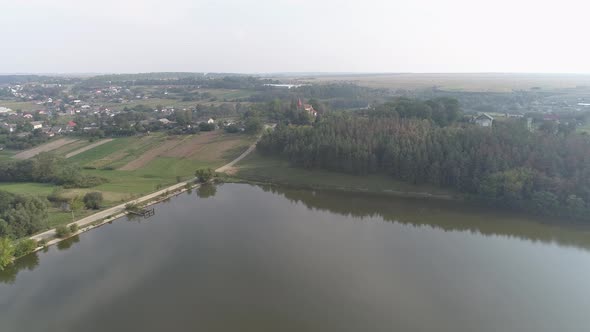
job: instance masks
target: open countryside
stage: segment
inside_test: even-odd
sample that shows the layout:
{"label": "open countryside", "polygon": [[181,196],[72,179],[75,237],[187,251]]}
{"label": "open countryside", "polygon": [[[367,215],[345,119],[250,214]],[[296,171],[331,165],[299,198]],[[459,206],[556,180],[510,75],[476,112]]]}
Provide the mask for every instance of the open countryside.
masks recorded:
{"label": "open countryside", "polygon": [[[253,11],[259,3],[249,3],[236,18],[225,12],[208,20],[179,18],[165,40],[155,43],[178,8],[167,3],[137,3],[132,12],[111,7],[120,15],[104,17],[100,38],[109,38],[109,55],[87,65],[98,53],[91,47],[75,47],[67,59],[83,59],[85,73],[112,59],[117,67],[133,57],[135,69],[150,63],[145,72],[104,70],[105,74],[0,74],[0,332],[157,331],[462,331],[575,332],[588,330],[590,259],[590,74],[480,73],[335,72],[323,70],[349,57],[374,63],[400,55],[398,40],[388,54],[386,38],[415,34],[414,29],[391,29],[405,33],[364,34],[356,14],[347,20],[345,44],[332,55],[324,52],[337,35],[332,31],[319,41],[326,47],[306,45],[302,54],[300,43],[290,41],[287,50],[275,46],[295,32],[310,43],[338,11],[374,4],[341,4],[325,13],[324,0],[319,0],[296,17],[302,21],[323,12],[313,24],[289,25],[295,9],[286,20],[266,9],[285,4],[279,1],[265,4],[262,20]],[[165,71],[206,56],[224,44],[240,59],[223,63],[222,69],[290,58],[289,67],[329,60],[318,72],[263,72],[248,73],[155,71],[158,55],[179,61],[166,61]],[[75,34],[76,18],[88,20],[82,40],[92,40],[90,12],[98,17],[108,3],[59,6],[58,0],[27,24],[48,18]],[[205,26],[221,21],[205,33],[189,34],[197,41],[241,21],[233,36],[215,36],[215,48],[203,42],[197,56],[191,55],[191,40],[169,47],[196,22]],[[399,22],[394,15],[414,18],[395,8],[383,19],[368,21],[367,28]],[[477,38],[468,39],[469,50],[453,49],[452,62],[462,62],[477,46]],[[257,39],[280,33],[260,47],[245,30],[264,21]],[[65,21],[52,16],[63,9],[95,8]],[[522,50],[477,58],[482,64],[524,54]],[[41,53],[52,62],[49,73],[64,64],[54,60],[60,43],[48,38],[57,49]],[[150,49],[129,58],[130,43],[140,51],[142,38],[149,38]],[[437,44],[429,27],[427,42],[416,43],[424,50]],[[440,13],[450,4],[432,3],[425,10]],[[152,10],[159,15],[146,27],[141,19]],[[203,13],[215,7],[242,5],[218,3],[200,7]],[[429,63],[444,60],[438,48]],[[129,31],[134,37],[110,44]],[[422,52],[402,61],[421,61]],[[12,51],[0,53],[1,60],[14,57]],[[21,7],[17,1],[0,14]],[[241,51],[255,46],[255,57]],[[271,30],[266,23],[281,19]],[[26,12],[43,5],[39,3],[28,6]],[[382,36],[369,45],[372,36]]]}

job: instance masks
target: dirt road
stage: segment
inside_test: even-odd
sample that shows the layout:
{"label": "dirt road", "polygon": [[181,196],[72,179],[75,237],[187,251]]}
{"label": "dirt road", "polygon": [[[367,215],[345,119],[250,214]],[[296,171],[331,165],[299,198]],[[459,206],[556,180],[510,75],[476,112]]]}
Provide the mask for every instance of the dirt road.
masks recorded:
{"label": "dirt road", "polygon": [[106,143],[107,143],[113,140],[114,139],[105,139],[100,141],[99,141],[71,152],[67,154],[66,154],[65,158],[70,158],[74,156],[94,148]]}
{"label": "dirt road", "polygon": [[42,152],[46,152],[54,150],[68,144],[78,141],[77,139],[61,138],[45,144],[44,144],[28,150],[23,151],[15,155],[14,158],[19,159],[28,159],[33,157]]}

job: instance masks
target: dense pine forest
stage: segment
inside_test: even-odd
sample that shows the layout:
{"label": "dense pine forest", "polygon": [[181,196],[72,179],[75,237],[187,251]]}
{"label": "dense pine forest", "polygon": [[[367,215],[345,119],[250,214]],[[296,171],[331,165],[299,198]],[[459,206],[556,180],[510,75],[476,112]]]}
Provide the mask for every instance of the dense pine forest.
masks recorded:
{"label": "dense pine forest", "polygon": [[266,133],[258,145],[258,150],[267,155],[277,155],[287,159],[295,166],[330,170],[356,174],[387,173],[398,179],[417,184],[426,183],[453,189],[467,197],[489,204],[547,215],[555,215],[589,219],[590,208],[590,137],[575,133],[566,125],[544,125],[530,132],[522,120],[495,122],[492,128],[478,127],[461,115],[455,100],[445,99],[422,101],[404,99],[376,107],[363,113],[342,115],[327,114],[311,126],[298,126],[281,124],[272,132]]}

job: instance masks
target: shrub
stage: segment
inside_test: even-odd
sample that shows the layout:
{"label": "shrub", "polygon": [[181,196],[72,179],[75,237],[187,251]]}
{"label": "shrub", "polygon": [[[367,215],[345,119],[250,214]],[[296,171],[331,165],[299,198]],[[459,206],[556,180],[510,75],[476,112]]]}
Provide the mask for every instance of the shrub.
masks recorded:
{"label": "shrub", "polygon": [[85,195],[83,199],[85,207],[88,209],[96,209],[94,210],[100,209],[101,205],[103,201],[103,197],[102,193],[98,192],[90,192]]}
{"label": "shrub", "polygon": [[28,254],[32,252],[36,249],[38,244],[35,240],[29,239],[25,239],[16,243],[14,251],[14,256],[16,257],[20,257]]}
{"label": "shrub", "polygon": [[68,199],[62,196],[63,192],[63,188],[62,187],[58,187],[54,189],[51,194],[48,195],[47,198],[50,202],[59,203],[67,202],[69,200]]}
{"label": "shrub", "polygon": [[199,182],[203,183],[207,182],[213,178],[214,174],[213,170],[210,168],[206,168],[208,169],[199,169],[195,172],[195,176],[198,180]]}
{"label": "shrub", "polygon": [[56,233],[57,237],[61,238],[65,238],[71,235],[71,229],[64,225],[61,225],[56,228]]}
{"label": "shrub", "polygon": [[79,229],[79,226],[78,225],[74,223],[75,224],[71,224],[69,227],[69,229],[72,233],[76,233]]}
{"label": "shrub", "polygon": [[140,205],[136,203],[131,202],[125,205],[125,207],[126,211],[139,211],[141,209]]}
{"label": "shrub", "polygon": [[0,271],[1,271],[7,266],[12,263],[13,258],[15,249],[13,244],[11,240],[7,238],[0,238]]}

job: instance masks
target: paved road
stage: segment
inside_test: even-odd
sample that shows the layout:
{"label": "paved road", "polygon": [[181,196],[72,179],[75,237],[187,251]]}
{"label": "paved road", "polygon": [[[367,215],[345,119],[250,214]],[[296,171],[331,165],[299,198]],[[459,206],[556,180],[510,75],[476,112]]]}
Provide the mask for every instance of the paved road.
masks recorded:
{"label": "paved road", "polygon": [[[171,192],[184,187],[188,183],[194,183],[194,179],[179,183],[158,191],[129,202],[118,205],[96,213],[92,215],[79,220],[75,222],[80,229],[92,223],[103,219],[109,216],[113,216],[124,212],[126,204],[131,203],[139,204],[150,200],[167,192]],[[243,153],[238,157],[227,164],[215,170],[217,172],[222,172],[232,166],[253,151],[256,145],[256,141]],[[30,238],[37,241],[44,239],[50,239],[55,237],[55,228],[33,236]]]}

